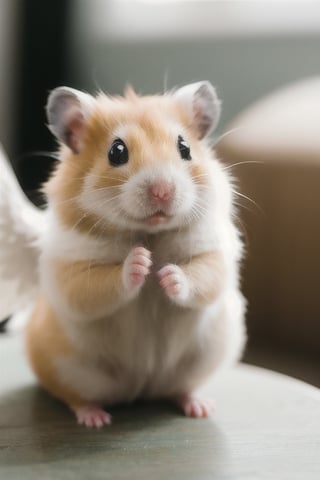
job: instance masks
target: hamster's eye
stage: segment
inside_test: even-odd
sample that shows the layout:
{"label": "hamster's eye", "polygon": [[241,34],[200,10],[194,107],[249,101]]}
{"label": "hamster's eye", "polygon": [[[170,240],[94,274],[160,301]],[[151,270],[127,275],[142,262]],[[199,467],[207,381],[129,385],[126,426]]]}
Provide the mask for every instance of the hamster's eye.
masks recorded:
{"label": "hamster's eye", "polygon": [[108,158],[111,165],[116,167],[124,164],[128,162],[129,156],[128,149],[124,142],[120,139],[115,139],[117,140],[114,140],[108,153]]}
{"label": "hamster's eye", "polygon": [[178,142],[177,144],[180,155],[182,159],[186,160],[190,160],[192,159],[190,153],[190,147],[187,141],[185,141],[183,137],[180,134],[178,137]]}

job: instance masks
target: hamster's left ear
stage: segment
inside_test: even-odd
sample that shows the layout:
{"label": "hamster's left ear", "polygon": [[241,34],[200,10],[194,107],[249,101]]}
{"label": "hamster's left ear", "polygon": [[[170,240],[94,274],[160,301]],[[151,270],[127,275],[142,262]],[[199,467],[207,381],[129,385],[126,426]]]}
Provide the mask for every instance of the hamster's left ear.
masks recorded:
{"label": "hamster's left ear", "polygon": [[58,140],[65,144],[71,149],[73,153],[78,154],[81,150],[83,145],[85,125],[90,114],[93,109],[96,100],[90,95],[80,91],[67,87],[58,87],[51,92],[47,100],[46,110],[49,127],[52,133],[56,136]]}
{"label": "hamster's left ear", "polygon": [[218,98],[215,90],[211,83],[207,81],[203,81],[184,86],[179,89],[173,94],[180,105],[184,108],[186,113],[190,120],[190,126],[196,129],[198,133],[198,137],[200,140],[214,130],[218,123],[221,111],[221,103]]}

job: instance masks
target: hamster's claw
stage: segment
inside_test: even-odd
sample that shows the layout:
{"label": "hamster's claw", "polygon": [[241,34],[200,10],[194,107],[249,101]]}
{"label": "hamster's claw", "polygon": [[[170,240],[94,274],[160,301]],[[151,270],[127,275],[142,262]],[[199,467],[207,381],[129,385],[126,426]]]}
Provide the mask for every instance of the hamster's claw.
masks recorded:
{"label": "hamster's claw", "polygon": [[215,404],[213,400],[209,398],[195,397],[189,394],[179,396],[174,399],[176,404],[181,407],[184,413],[187,417],[200,418],[207,418],[211,416],[215,411]]}
{"label": "hamster's claw", "polygon": [[77,418],[78,423],[87,427],[91,428],[93,427],[100,428],[106,425],[110,425],[112,420],[111,415],[107,412],[100,408],[95,406],[84,406],[78,407],[73,408]]}

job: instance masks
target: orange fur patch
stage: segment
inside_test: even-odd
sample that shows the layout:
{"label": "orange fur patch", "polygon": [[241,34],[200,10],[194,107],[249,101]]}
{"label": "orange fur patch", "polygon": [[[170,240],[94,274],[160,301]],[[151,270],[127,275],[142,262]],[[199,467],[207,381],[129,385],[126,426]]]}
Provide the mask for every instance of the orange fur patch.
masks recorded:
{"label": "orange fur patch", "polygon": [[55,271],[58,284],[64,285],[64,294],[71,307],[76,310],[94,317],[107,306],[111,309],[113,304],[117,301],[122,290],[121,273],[121,265],[97,264],[86,261],[71,262],[55,261]]}
{"label": "orange fur patch", "polygon": [[28,324],[26,332],[26,348],[30,363],[41,384],[54,396],[70,405],[82,405],[88,403],[81,398],[66,385],[61,383],[54,366],[54,359],[60,356],[75,356],[75,351],[73,346],[64,334],[62,329],[57,320],[54,313],[43,297],[39,298]]}

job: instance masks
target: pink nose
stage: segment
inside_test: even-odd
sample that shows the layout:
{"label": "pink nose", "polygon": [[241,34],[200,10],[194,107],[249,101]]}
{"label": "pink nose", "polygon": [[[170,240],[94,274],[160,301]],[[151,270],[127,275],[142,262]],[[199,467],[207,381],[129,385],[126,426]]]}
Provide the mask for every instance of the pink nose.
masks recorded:
{"label": "pink nose", "polygon": [[173,197],[175,190],[174,186],[170,183],[162,181],[160,181],[151,185],[149,189],[149,196],[151,200],[151,201],[162,202],[169,202]]}

